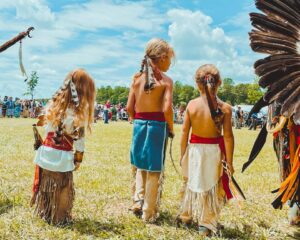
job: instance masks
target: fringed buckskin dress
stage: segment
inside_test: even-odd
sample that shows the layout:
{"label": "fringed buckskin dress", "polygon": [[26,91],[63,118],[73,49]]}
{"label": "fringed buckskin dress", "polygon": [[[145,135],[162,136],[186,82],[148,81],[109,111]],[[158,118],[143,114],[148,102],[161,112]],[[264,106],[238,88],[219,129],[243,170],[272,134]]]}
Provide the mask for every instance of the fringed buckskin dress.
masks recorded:
{"label": "fringed buckskin dress", "polygon": [[57,129],[52,126],[51,122],[47,123],[46,127],[46,137],[43,143],[36,152],[34,163],[39,166],[40,176],[37,192],[35,213],[45,220],[50,224],[61,225],[65,224],[71,221],[72,218],[71,213],[75,194],[73,182],[73,171],[75,167],[74,162],[74,158],[73,145],[77,151],[82,152],[84,151],[84,135],[81,136],[74,142],[72,135],[74,131],[74,127],[73,123],[74,117],[74,113],[72,109],[67,109],[65,118],[63,121],[63,126],[64,134],[61,143],[55,144],[53,138]]}

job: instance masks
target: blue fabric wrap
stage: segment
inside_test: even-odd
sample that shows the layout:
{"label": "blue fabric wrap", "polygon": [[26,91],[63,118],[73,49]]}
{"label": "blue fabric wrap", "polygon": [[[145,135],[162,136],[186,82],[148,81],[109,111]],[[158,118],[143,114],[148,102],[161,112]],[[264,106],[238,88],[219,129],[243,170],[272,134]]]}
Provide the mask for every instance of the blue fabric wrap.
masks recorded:
{"label": "blue fabric wrap", "polygon": [[131,159],[131,164],[135,166],[139,169],[156,172],[161,172],[164,166],[165,154],[167,135],[167,126],[166,122],[162,122],[150,120],[143,120],[138,119],[134,120],[133,133],[133,139],[130,153]]}

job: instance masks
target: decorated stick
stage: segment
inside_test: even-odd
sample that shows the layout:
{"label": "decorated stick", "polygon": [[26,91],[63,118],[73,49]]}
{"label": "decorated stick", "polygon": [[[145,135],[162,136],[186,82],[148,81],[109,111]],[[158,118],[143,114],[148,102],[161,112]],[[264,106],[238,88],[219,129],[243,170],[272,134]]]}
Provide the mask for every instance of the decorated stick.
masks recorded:
{"label": "decorated stick", "polygon": [[30,32],[35,29],[33,28],[35,27],[30,27],[25,31],[20,33],[15,37],[5,43],[0,46],[0,53],[4,51],[8,48],[12,46],[16,43],[21,40],[27,36],[30,38],[31,38]]}

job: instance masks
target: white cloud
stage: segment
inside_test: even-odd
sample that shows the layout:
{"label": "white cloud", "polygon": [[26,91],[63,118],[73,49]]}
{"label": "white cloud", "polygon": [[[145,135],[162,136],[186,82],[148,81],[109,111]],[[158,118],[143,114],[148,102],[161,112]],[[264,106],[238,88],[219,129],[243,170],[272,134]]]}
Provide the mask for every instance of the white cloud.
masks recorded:
{"label": "white cloud", "polygon": [[48,22],[46,23],[52,22],[56,19],[54,15],[51,11],[50,9],[43,0],[18,0],[16,3],[16,18],[19,19],[29,19],[29,18],[35,21],[44,22]]}
{"label": "white cloud", "polygon": [[251,59],[245,56],[240,56],[237,49],[237,43],[235,39],[229,36],[227,36],[222,28],[212,26],[212,18],[199,11],[182,10],[178,9],[174,9],[167,12],[171,22],[168,33],[171,40],[170,41],[176,52],[178,61],[171,73],[176,75],[176,80],[190,82],[197,68],[201,65],[207,63],[215,64],[219,69],[223,77],[232,77],[236,82],[253,80],[253,70],[250,64]]}
{"label": "white cloud", "polygon": [[121,1],[117,4],[112,1],[99,1],[95,0],[84,4],[73,5],[65,7],[63,11],[58,18],[58,22],[64,22],[65,25],[70,28],[79,28],[85,30],[96,30],[102,28],[129,28],[144,31],[151,31],[156,30],[164,20],[155,10],[150,2],[141,2]]}

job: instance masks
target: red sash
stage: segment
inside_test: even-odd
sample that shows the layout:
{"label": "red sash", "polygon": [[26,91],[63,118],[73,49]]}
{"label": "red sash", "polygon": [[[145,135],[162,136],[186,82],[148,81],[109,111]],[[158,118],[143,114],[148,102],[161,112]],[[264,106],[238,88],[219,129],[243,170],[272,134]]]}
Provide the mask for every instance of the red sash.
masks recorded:
{"label": "red sash", "polygon": [[[225,157],[225,161],[227,161],[226,156],[225,145],[223,136],[222,136],[215,138],[205,138],[192,134],[191,133],[190,143],[203,144],[218,144],[222,153],[223,153]],[[223,188],[226,194],[227,198],[228,199],[234,198],[230,190],[229,185],[229,178],[225,170],[223,170],[222,178],[222,182]]]}
{"label": "red sash", "polygon": [[166,121],[164,115],[164,113],[162,112],[142,112],[138,113],[135,113],[134,118],[134,119],[147,120],[152,120],[161,122],[165,122]]}
{"label": "red sash", "polygon": [[72,151],[73,147],[73,139],[71,137],[64,135],[64,136],[61,143],[56,145],[53,139],[55,133],[53,132],[49,132],[43,143],[43,146],[45,146],[53,148],[59,150],[68,151]]}

